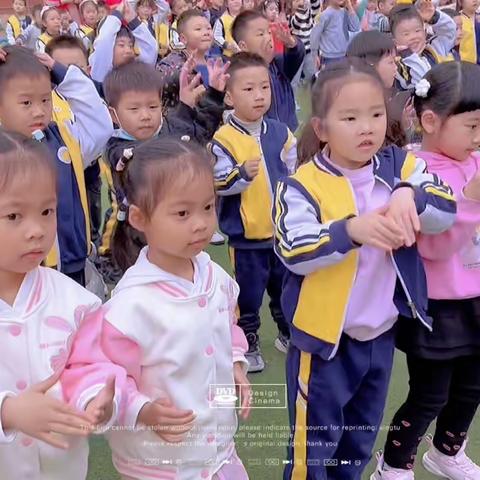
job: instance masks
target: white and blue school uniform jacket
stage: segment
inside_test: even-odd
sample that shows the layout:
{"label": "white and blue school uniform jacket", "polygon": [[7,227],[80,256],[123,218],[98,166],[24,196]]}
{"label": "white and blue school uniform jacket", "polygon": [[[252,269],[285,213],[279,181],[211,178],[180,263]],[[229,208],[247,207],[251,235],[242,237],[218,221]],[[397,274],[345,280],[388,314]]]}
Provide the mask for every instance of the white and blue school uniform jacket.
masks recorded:
{"label": "white and blue school uniform jacket", "polygon": [[438,9],[432,19],[431,24],[433,35],[428,42],[423,52],[419,53],[412,53],[409,49],[399,52],[401,58],[397,75],[397,79],[402,89],[407,89],[414,88],[416,84],[420,81],[431,68],[436,64],[454,60],[451,51],[454,48],[456,35],[456,25],[453,19],[443,12]]}
{"label": "white and blue school uniform jacket", "polygon": [[[343,329],[348,304],[358,265],[358,246],[349,236],[346,229],[346,221],[357,214],[354,195],[349,180],[324,159],[321,154],[308,163],[300,167],[294,175],[283,180],[278,186],[274,211],[275,231],[275,251],[288,270],[285,280],[282,301],[283,312],[291,324],[291,340],[296,347],[305,352],[319,355],[327,361],[335,355]],[[375,179],[384,184],[392,191],[406,183],[414,189],[416,206],[421,225],[421,232],[425,234],[436,234],[449,229],[455,220],[456,206],[451,189],[434,174],[427,173],[424,161],[396,147],[390,147],[381,151],[373,158]],[[427,315],[427,286],[422,262],[415,245],[409,248],[403,247],[393,252],[392,259],[398,278],[394,299],[395,305],[401,315],[416,318],[431,330],[432,321]]]}
{"label": "white and blue school uniform jacket", "polygon": [[109,138],[113,132],[113,125],[106,105],[100,97],[92,80],[79,68],[72,65],[67,68],[60,64],[56,63],[52,72],[52,82],[57,85],[53,93],[53,112],[52,121],[45,130],[43,140],[55,157],[57,169],[57,192],[58,198],[57,221],[57,247],[47,258],[46,265],[61,267],[62,272],[71,273],[83,270],[90,246],[89,212],[85,184],[84,169],[91,165],[101,154]]}
{"label": "white and blue school uniform jacket", "polygon": [[[0,374],[0,410],[5,398],[17,396],[34,385],[47,379],[65,367],[76,332],[88,314],[93,312],[101,306],[100,300],[68,277],[50,268],[39,267],[26,274],[12,306],[0,300],[0,334],[2,355]],[[22,432],[6,431],[2,428],[0,415],[0,462],[1,468],[0,479],[5,480],[85,480],[88,468],[88,439],[80,437],[68,437],[69,449],[62,450],[30,437]],[[46,394],[63,400],[62,387],[58,381]],[[82,409],[96,394],[104,386],[99,384],[91,396],[84,396],[82,404],[78,403],[77,407]]]}
{"label": "white and blue school uniform jacket", "polygon": [[[272,248],[273,227],[270,213],[273,205],[273,195],[278,181],[293,171],[296,161],[296,139],[286,125],[275,120],[264,118],[259,125],[259,136],[254,135],[232,115],[227,123],[216,132],[210,145],[210,149],[215,158],[214,172],[216,191],[220,197],[219,210],[219,227],[228,236],[230,246],[236,248]],[[246,161],[261,158],[259,174],[252,180],[247,176],[244,165]]]}
{"label": "white and blue school uniform jacket", "polygon": [[[113,68],[113,56],[116,37],[122,26],[123,18],[120,12],[114,10],[98,28],[98,32],[93,44],[93,51],[89,58],[89,63],[91,67],[91,75],[93,79],[99,82],[103,82],[106,76]],[[138,53],[137,58],[139,62],[155,65],[158,54],[158,45],[155,39],[150,32],[146,24],[136,18],[128,23],[127,27],[131,32],[135,40],[135,48]]]}

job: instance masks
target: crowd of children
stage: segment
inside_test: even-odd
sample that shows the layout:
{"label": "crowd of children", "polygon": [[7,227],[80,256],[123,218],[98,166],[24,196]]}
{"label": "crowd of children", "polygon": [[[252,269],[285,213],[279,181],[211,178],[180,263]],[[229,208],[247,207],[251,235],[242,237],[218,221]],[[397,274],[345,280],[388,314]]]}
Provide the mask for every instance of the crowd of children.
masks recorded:
{"label": "crowd of children", "polygon": [[[48,0],[29,9],[25,0],[14,0],[0,49],[0,256],[0,327],[3,350],[0,395],[0,477],[5,480],[85,480],[88,474],[89,434],[106,435],[114,466],[123,480],[178,479],[247,480],[248,474],[235,448],[238,413],[245,421],[250,414],[252,389],[248,375],[268,368],[261,351],[260,312],[266,291],[277,332],[274,344],[285,356],[290,430],[283,480],[357,480],[370,462],[386,404],[395,347],[406,354],[410,390],[393,419],[371,480],[413,480],[417,449],[424,437],[430,447],[421,462],[431,474],[452,480],[480,480],[480,467],[467,454],[468,432],[480,402],[480,89],[480,31],[477,0],[460,0],[453,6],[442,1],[322,0]],[[209,243],[223,243],[226,235],[234,279],[204,252]],[[310,95],[311,116],[298,132],[299,95]],[[106,286],[112,286],[111,297],[103,304]],[[424,435],[436,419],[435,436]],[[109,193],[102,199],[103,181]]]}

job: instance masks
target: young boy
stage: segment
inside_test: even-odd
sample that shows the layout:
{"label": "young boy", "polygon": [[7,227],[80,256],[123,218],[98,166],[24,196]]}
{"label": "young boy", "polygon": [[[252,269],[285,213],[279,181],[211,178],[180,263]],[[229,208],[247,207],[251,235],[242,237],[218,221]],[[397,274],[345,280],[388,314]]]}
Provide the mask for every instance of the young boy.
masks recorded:
{"label": "young boy", "polygon": [[237,45],[232,36],[232,25],[236,17],[242,11],[242,0],[226,0],[226,10],[215,23],[213,29],[213,33],[216,45],[222,49],[222,52],[225,57],[229,57],[240,50]]}
{"label": "young boy", "polygon": [[196,9],[194,10],[188,10],[180,15],[177,21],[177,30],[180,36],[180,41],[185,45],[185,49],[180,51],[174,51],[168,55],[158,63],[157,68],[161,73],[164,80],[163,93],[163,103],[166,110],[177,106],[179,101],[179,75],[182,67],[189,56],[194,55],[196,66],[195,68],[196,72],[201,74],[203,86],[208,87],[209,83],[207,64],[207,55],[213,43],[213,35],[211,25],[201,10]]}
{"label": "young boy", "polygon": [[[4,128],[28,136],[34,135],[38,140],[46,143],[56,159],[58,174],[57,247],[46,260],[47,266],[55,266],[81,284],[85,283],[84,266],[90,247],[90,235],[88,205],[85,183],[84,171],[101,153],[114,129],[106,106],[99,96],[91,80],[76,66],[67,67],[55,62],[46,54],[40,55],[40,60],[30,51],[21,47],[6,47],[6,61],[0,64],[0,86],[2,93],[0,100],[0,120]],[[52,93],[52,82],[56,87]]]}
{"label": "young boy", "polygon": [[274,56],[273,43],[269,22],[262,14],[256,11],[250,10],[238,15],[232,26],[232,36],[239,47],[242,51],[259,54],[269,66],[269,72],[272,90],[271,95],[271,105],[266,115],[287,125],[293,133],[297,128],[298,124],[294,94],[291,83],[303,62],[305,54],[305,50],[302,42],[295,39],[289,32],[282,29],[278,31],[278,35],[284,43],[286,48],[283,55]]}
{"label": "young boy", "polygon": [[[203,145],[210,141],[222,118],[224,91],[226,79],[225,67],[215,66],[210,72],[210,86],[196,106],[199,92],[206,89],[196,86],[195,80],[180,83],[180,102],[177,108],[170,111],[167,117],[163,118],[161,105],[162,101],[161,94],[162,76],[151,66],[136,61],[111,71],[104,81],[105,96],[109,105],[113,120],[117,127],[107,144],[105,155],[105,159],[110,169],[111,179],[112,214],[106,222],[101,254],[105,256],[110,256],[110,241],[117,219],[117,214],[122,212],[124,197],[119,187],[118,174],[116,168],[126,149],[133,148],[141,142],[158,135],[169,135],[187,140],[192,139]],[[184,65],[182,72],[182,81],[190,75],[193,63],[189,62]]]}
{"label": "young boy", "polygon": [[[392,9],[390,16],[390,25],[392,33],[398,52],[401,57],[397,79],[403,89],[412,89],[435,64],[453,59],[450,52],[454,46],[456,35],[456,26],[454,20],[437,8],[428,0],[420,0],[416,6],[398,5]],[[432,28],[434,35],[428,43],[425,29],[424,22]]]}
{"label": "young boy", "polygon": [[32,14],[33,20],[31,24],[23,30],[23,31],[16,39],[16,45],[24,46],[32,50],[36,48],[37,41],[42,32],[42,21],[41,19],[42,5],[35,5],[32,9]]}
{"label": "young boy", "polygon": [[328,7],[321,13],[319,22],[314,28],[311,35],[311,44],[312,50],[319,60],[318,63],[324,65],[338,60],[344,57],[351,35],[360,31],[360,21],[355,11],[352,6],[351,0],[329,0]]}
{"label": "young boy", "polygon": [[456,37],[453,49],[450,52],[456,62],[461,60],[460,45],[462,41],[464,32],[463,31],[463,19],[461,13],[452,8],[446,8],[441,10],[453,19],[456,25]]}
{"label": "young boy", "polygon": [[210,146],[215,159],[214,173],[217,192],[221,199],[219,209],[219,222],[221,230],[227,235],[236,278],[240,288],[238,303],[240,314],[238,325],[244,330],[249,344],[249,350],[246,355],[249,362],[249,372],[261,372],[265,365],[259,346],[260,310],[266,289],[270,297],[270,311],[279,331],[275,344],[279,350],[286,352],[288,347],[289,329],[280,306],[282,283],[285,270],[273,250],[273,229],[271,217],[272,197],[278,180],[294,170],[296,159],[296,139],[286,125],[264,116],[270,108],[271,94],[268,64],[259,55],[242,52],[233,56],[229,71],[225,101],[234,111],[227,123],[217,131]]}
{"label": "young boy", "polygon": [[16,45],[16,40],[25,30],[32,22],[32,18],[27,15],[27,7],[26,0],[13,0],[12,7],[14,14],[9,17],[7,22],[6,29],[7,38],[10,45]]}
{"label": "young boy", "polygon": [[395,0],[378,0],[377,7],[378,5],[378,11],[374,14],[374,18],[372,24],[373,29],[377,30],[384,33],[390,33],[390,29],[389,16],[391,11],[396,4]]}
{"label": "young boy", "polygon": [[[147,25],[141,22],[128,1],[124,0],[105,20],[101,26],[94,42],[93,51],[89,58],[89,63],[91,67],[91,77],[101,83],[112,68],[134,61],[136,57],[136,47],[138,51],[138,61],[149,64],[155,64],[158,52],[158,46]],[[126,27],[122,25],[124,21],[128,23]]]}

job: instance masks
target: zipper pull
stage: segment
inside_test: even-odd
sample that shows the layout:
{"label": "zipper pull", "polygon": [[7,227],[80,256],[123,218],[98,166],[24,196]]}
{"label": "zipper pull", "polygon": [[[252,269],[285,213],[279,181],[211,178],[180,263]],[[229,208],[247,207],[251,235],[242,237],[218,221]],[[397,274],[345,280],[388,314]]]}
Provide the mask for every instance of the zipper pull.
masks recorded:
{"label": "zipper pull", "polygon": [[408,302],[408,306],[409,306],[412,313],[413,318],[416,319],[418,316],[417,311],[415,305],[413,301],[409,301],[411,302]]}

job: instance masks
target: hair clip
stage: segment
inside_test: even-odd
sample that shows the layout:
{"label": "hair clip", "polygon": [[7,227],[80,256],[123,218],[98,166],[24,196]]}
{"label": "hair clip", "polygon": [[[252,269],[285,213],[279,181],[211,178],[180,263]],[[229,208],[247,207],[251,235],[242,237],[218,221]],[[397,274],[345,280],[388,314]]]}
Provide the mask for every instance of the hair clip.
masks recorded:
{"label": "hair clip", "polygon": [[192,138],[188,135],[185,135],[181,136],[180,140],[183,142],[189,142],[191,139]]}
{"label": "hair clip", "polygon": [[116,218],[118,222],[123,222],[127,220],[128,204],[127,198],[125,197],[119,207]]}
{"label": "hair clip", "polygon": [[430,83],[427,79],[423,78],[416,84],[415,89],[415,95],[422,98],[426,98],[431,87]]}
{"label": "hair clip", "polygon": [[116,171],[120,172],[124,170],[128,161],[132,159],[133,155],[133,148],[129,148],[123,150],[122,156],[116,165]]}

